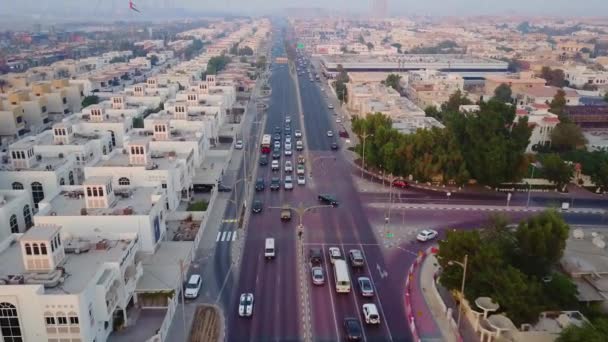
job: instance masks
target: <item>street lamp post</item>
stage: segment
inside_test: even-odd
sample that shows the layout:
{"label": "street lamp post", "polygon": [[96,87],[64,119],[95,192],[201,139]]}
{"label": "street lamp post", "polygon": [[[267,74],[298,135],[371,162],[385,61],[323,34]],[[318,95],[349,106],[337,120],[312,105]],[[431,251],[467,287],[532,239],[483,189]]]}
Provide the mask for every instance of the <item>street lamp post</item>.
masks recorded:
{"label": "street lamp post", "polygon": [[363,142],[362,149],[363,147],[362,156],[362,178],[364,177],[365,165],[365,143],[367,138],[369,137],[373,137],[375,135],[371,134],[367,134],[365,131],[362,135]]}
{"label": "street lamp post", "polygon": [[464,293],[466,278],[467,267],[468,261],[468,256],[466,253],[463,260],[463,262],[455,261],[450,261],[449,260],[448,265],[457,265],[463,268],[463,273],[461,287],[460,291],[462,297],[459,304],[459,310],[457,318],[457,329],[461,328],[460,327],[461,318],[462,310],[462,303],[464,299]]}

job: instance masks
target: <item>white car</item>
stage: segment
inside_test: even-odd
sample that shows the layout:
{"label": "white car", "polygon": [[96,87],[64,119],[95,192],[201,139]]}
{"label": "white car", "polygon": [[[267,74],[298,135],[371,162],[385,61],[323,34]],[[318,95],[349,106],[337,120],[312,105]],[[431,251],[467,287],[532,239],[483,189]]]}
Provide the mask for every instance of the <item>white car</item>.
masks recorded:
{"label": "white car", "polygon": [[292,151],[291,149],[288,149],[284,150],[285,157],[286,156],[290,156],[292,155]]}
{"label": "white car", "polygon": [[243,141],[241,140],[237,140],[235,144],[235,149],[239,149],[239,150],[243,148]]}
{"label": "white car", "polygon": [[339,118],[336,118],[336,123],[340,123],[343,121]]}
{"label": "white car", "polygon": [[333,135],[333,131],[329,130],[331,131],[327,131],[327,136],[329,137],[333,137],[334,133]]}
{"label": "white car", "polygon": [[291,144],[292,140],[290,135],[287,135],[285,138],[285,142],[286,146],[287,144]]}
{"label": "white car", "polygon": [[329,104],[328,107],[329,109],[333,109],[335,107],[331,104]]}
{"label": "white car", "polygon": [[292,176],[289,175],[285,177],[284,189],[287,190],[293,190],[293,180]]}
{"label": "white car", "polygon": [[304,165],[300,164],[298,164],[297,169],[297,175],[304,175],[305,173],[305,169]]}
{"label": "white car", "polygon": [[302,137],[302,132],[299,130],[295,130],[295,134],[294,132],[296,138]]}
{"label": "white car", "polygon": [[253,313],[254,299],[254,297],[252,293],[243,293],[240,295],[239,306],[239,316],[244,317],[251,317]]}
{"label": "white car", "polygon": [[380,318],[376,305],[372,303],[365,303],[367,304],[363,304],[363,316],[364,314],[366,324],[380,324]]}
{"label": "white car", "polygon": [[293,172],[293,168],[292,163],[291,161],[287,161],[285,162],[285,166],[284,168],[286,173],[290,173]]}
{"label": "white car", "polygon": [[274,144],[274,148],[276,149],[280,149],[281,147],[281,143],[279,141],[275,141]]}
{"label": "white car", "polygon": [[298,177],[297,175],[297,184],[300,185],[305,185],[306,183],[305,177],[303,175],[299,175]]}
{"label": "white car", "polygon": [[278,171],[280,168],[279,161],[277,160],[272,160],[271,167],[272,171]]}
{"label": "white car", "polygon": [[291,141],[286,141],[285,144],[285,149],[290,150],[292,149],[292,146]]}
{"label": "white car", "polygon": [[333,264],[335,260],[342,259],[342,256],[341,251],[339,247],[329,247],[329,257],[332,264]]}
{"label": "white car", "polygon": [[437,231],[430,229],[423,229],[417,236],[417,240],[421,242],[424,242],[429,241],[437,237],[438,233]]}
{"label": "white car", "polygon": [[194,275],[191,275],[185,287],[184,297],[190,299],[197,298],[199,294],[202,284],[202,278],[201,276],[197,274],[192,274]]}
{"label": "white car", "polygon": [[285,123],[289,124],[290,122],[291,124],[291,118],[290,116],[286,116],[285,119]]}

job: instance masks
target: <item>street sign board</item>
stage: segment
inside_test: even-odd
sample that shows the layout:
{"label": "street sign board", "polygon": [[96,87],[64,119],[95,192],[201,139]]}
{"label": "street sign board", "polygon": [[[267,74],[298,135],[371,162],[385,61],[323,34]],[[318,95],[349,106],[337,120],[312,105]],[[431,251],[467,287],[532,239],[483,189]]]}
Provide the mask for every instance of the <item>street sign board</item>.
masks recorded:
{"label": "street sign board", "polygon": [[304,44],[302,43],[297,43],[297,49],[304,49]]}
{"label": "street sign board", "polygon": [[386,236],[388,238],[393,238],[394,236],[394,234],[392,233],[387,233]]}

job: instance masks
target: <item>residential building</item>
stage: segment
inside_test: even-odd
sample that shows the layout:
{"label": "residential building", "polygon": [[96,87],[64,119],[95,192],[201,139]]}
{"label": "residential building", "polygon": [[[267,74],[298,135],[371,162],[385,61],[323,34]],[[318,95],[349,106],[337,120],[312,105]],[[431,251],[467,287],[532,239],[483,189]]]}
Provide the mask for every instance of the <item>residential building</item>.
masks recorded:
{"label": "residential building", "polygon": [[17,90],[8,94],[7,102],[6,100],[7,107],[16,106],[20,106],[23,110],[23,115],[25,126],[27,130],[36,133],[41,131],[49,127],[52,121],[48,113],[47,98],[42,96],[40,97],[33,96],[33,94],[26,90]]}
{"label": "residential building", "polygon": [[[551,102],[554,98],[558,91],[562,89],[559,88],[550,86],[540,87],[530,88],[523,91],[519,93],[514,94],[517,101],[518,105],[543,104],[547,104]],[[579,105],[580,97],[576,91],[567,89],[563,89],[565,93],[566,103],[567,106],[575,106]]]}
{"label": "residential building", "polygon": [[538,147],[549,145],[551,142],[551,135],[554,129],[560,121],[557,115],[548,112],[549,107],[545,104],[537,104],[530,106],[521,106],[517,108],[516,115],[517,119],[527,118],[529,127],[532,127],[532,131],[526,151],[528,153],[535,152]]}
{"label": "residential building", "polygon": [[430,106],[440,107],[443,103],[448,101],[449,97],[458,90],[464,91],[464,78],[458,74],[443,72],[436,70],[425,69],[425,70],[408,71],[406,80],[408,84],[404,87],[404,91],[408,98],[422,108],[426,108]]}
{"label": "residential building", "polygon": [[432,117],[422,116],[412,116],[410,117],[401,117],[393,120],[392,124],[392,128],[403,134],[411,134],[416,132],[417,130],[424,129],[440,128],[441,129],[446,127],[436,119]]}
{"label": "residential building", "polygon": [[13,106],[9,106],[4,103],[0,100],[0,138],[5,137],[11,139],[17,138],[22,136],[29,132],[26,127],[24,119],[24,110],[22,106],[17,105]]}
{"label": "residential building", "polygon": [[578,66],[574,68],[570,68],[565,70],[565,78],[569,83],[570,85],[575,86],[581,88],[586,85],[595,86],[599,88],[608,88],[608,71],[602,71],[592,70],[586,67],[582,66]]}
{"label": "residential building", "polygon": [[485,78],[484,91],[484,95],[488,98],[492,97],[496,88],[503,84],[508,85],[511,89],[513,96],[524,93],[531,89],[543,89],[546,84],[546,80],[541,78],[535,77],[533,72],[521,72],[517,74],[497,75],[489,75]]}
{"label": "residential building", "polygon": [[34,208],[30,192],[25,190],[14,190],[0,189],[0,241],[4,241],[10,234],[24,232],[33,226],[33,222]]}

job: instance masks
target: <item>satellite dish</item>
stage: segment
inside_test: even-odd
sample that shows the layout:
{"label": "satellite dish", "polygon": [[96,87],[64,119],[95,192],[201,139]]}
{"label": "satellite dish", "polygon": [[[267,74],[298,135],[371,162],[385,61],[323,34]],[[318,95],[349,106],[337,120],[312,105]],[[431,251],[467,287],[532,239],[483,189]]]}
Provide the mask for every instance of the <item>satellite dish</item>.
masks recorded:
{"label": "satellite dish", "polygon": [[604,242],[602,238],[598,237],[597,237],[593,239],[592,242],[596,247],[603,249],[606,247],[606,243]]}
{"label": "satellite dish", "polygon": [[583,239],[584,237],[584,231],[581,229],[575,229],[573,232],[573,237],[576,239]]}

